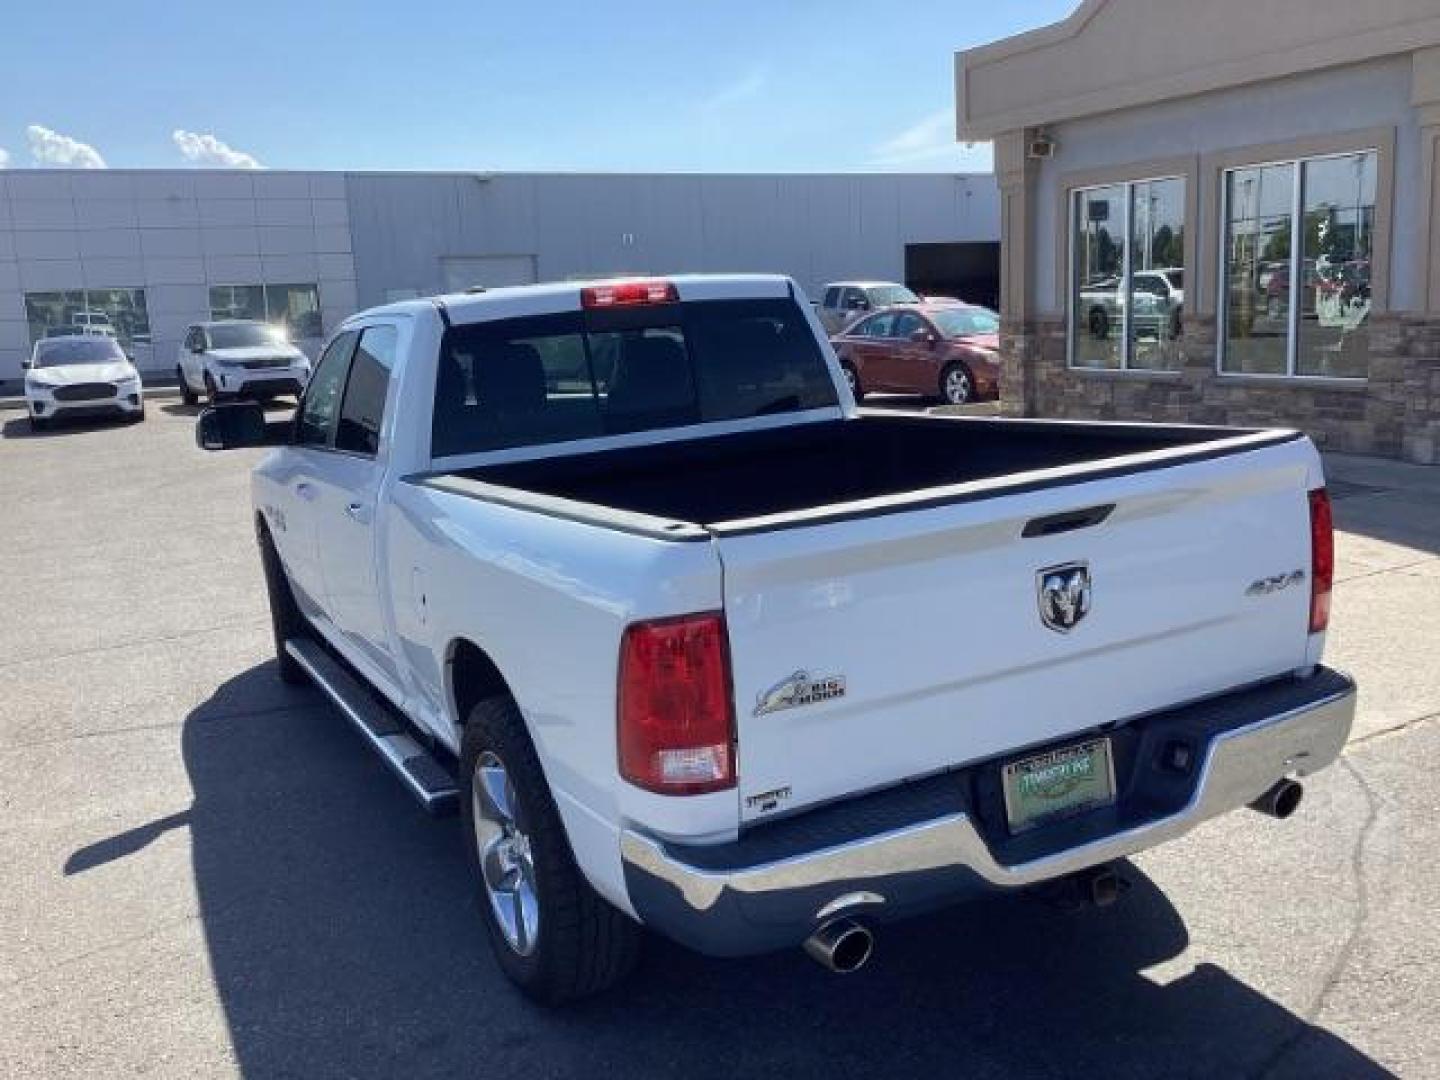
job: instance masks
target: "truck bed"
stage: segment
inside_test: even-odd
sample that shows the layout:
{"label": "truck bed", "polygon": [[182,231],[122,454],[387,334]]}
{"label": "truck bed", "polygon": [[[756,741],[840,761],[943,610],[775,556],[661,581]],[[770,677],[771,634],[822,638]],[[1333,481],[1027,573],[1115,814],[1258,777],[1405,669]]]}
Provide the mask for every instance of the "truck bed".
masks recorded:
{"label": "truck bed", "polygon": [[[487,490],[510,489],[667,521],[706,527],[800,513],[887,498],[924,502],[917,492],[948,503],[964,496],[955,486],[1001,480],[1000,488],[1009,492],[1217,456],[1295,437],[1293,433],[1185,426],[1098,424],[865,413],[857,418],[793,425],[767,430],[477,467],[447,475],[465,481],[479,481]],[[989,485],[972,495],[998,493]]]}

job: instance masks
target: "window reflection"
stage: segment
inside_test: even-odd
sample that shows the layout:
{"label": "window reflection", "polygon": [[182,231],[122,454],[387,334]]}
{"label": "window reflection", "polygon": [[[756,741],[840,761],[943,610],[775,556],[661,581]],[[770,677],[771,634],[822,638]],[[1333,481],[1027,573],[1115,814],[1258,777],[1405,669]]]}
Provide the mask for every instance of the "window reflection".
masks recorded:
{"label": "window reflection", "polygon": [[1071,309],[1074,314],[1072,362],[1076,367],[1119,368],[1121,364],[1122,330],[1121,289],[1125,264],[1126,224],[1124,185],[1115,185],[1076,193],[1073,246],[1075,269]]}
{"label": "window reflection", "polygon": [[26,293],[24,298],[31,343],[63,331],[114,336],[126,349],[135,344],[149,344],[151,339],[145,290],[138,288],[111,288]]}
{"label": "window reflection", "polygon": [[[1232,170],[1226,173],[1225,294],[1225,337],[1221,369],[1228,373],[1363,378],[1367,373],[1365,337],[1371,305],[1371,280],[1378,160],[1374,150],[1362,153]],[[1298,211],[1301,234],[1299,244],[1293,238]]]}
{"label": "window reflection", "polygon": [[1307,162],[1304,167],[1303,200],[1305,286],[1302,297],[1297,364],[1298,374],[1340,377],[1363,377],[1367,374],[1365,330],[1371,307],[1371,272],[1377,180],[1377,157],[1371,153]]}
{"label": "window reflection", "polygon": [[1291,288],[1290,269],[1294,167],[1293,163],[1235,170],[1227,174],[1226,199],[1226,333],[1224,369],[1233,372],[1260,374],[1284,374],[1287,369],[1287,342]]}
{"label": "window reflection", "polygon": [[215,320],[265,320],[265,309],[263,287],[258,285],[222,285],[211,287],[209,291],[211,318]]}
{"label": "window reflection", "polygon": [[1177,371],[1184,363],[1178,340],[1182,329],[1184,288],[1184,182],[1176,178],[1143,182],[1132,185],[1132,265],[1130,298],[1132,305],[1130,367]]}
{"label": "window reflection", "polygon": [[1073,264],[1070,305],[1074,320],[1071,344],[1072,364],[1079,367],[1175,370],[1184,365],[1179,339],[1183,324],[1185,237],[1185,180],[1168,177],[1079,191],[1074,195],[1072,248]]}
{"label": "window reflection", "polygon": [[320,338],[323,332],[318,286],[314,284],[286,284],[260,285],[213,285],[208,292],[212,319],[242,319],[267,321],[284,328],[289,339]]}

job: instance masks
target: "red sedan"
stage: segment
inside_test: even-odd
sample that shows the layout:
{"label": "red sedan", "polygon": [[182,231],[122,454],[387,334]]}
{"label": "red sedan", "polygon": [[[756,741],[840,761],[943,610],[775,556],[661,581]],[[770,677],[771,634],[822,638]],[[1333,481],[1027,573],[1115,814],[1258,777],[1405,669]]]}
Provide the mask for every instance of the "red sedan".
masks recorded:
{"label": "red sedan", "polygon": [[958,404],[998,396],[999,378],[998,349],[999,317],[988,309],[964,304],[926,304],[892,307],[866,317],[831,339],[857,401],[871,391],[910,393],[939,397],[947,403]]}

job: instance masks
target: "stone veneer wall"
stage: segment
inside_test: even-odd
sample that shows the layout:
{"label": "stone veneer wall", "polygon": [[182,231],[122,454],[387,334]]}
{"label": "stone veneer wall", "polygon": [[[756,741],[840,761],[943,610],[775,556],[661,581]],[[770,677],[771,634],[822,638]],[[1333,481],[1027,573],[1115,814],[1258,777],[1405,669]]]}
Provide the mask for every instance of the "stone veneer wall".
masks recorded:
{"label": "stone veneer wall", "polygon": [[1227,378],[1216,373],[1216,320],[1212,317],[1187,317],[1182,340],[1184,367],[1172,373],[1075,370],[1067,367],[1064,320],[1052,317],[1002,326],[1002,415],[1076,419],[1181,422],[1243,426],[1284,426],[1302,428],[1322,449],[1381,455],[1427,464],[1440,464],[1440,319],[1385,314],[1372,319],[1369,334],[1369,379],[1353,384],[1279,378]]}

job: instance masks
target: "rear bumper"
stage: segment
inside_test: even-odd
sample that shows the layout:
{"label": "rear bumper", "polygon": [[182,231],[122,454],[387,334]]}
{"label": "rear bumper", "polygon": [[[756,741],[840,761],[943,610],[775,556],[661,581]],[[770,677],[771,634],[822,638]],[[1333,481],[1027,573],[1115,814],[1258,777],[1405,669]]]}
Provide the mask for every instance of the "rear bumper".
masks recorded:
{"label": "rear bumper", "polygon": [[[994,814],[993,787],[1001,762],[988,762],[753,829],[733,844],[688,847],[666,843],[629,829],[620,834],[627,888],[633,908],[645,924],[702,953],[739,956],[798,944],[839,912],[884,922],[993,891],[1021,888],[1127,856],[1180,836],[1203,821],[1253,802],[1283,777],[1314,773],[1336,760],[1351,732],[1357,690],[1349,677],[1322,667],[1309,679],[1285,679],[1233,692],[1117,727],[1109,733],[1126,762],[1115,805],[1013,837]],[[1171,749],[1180,743],[1190,748],[1189,765],[1183,774],[1174,767]]]}

